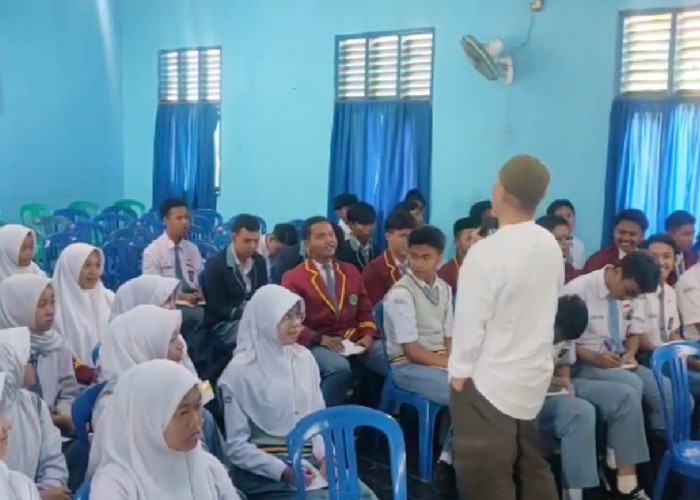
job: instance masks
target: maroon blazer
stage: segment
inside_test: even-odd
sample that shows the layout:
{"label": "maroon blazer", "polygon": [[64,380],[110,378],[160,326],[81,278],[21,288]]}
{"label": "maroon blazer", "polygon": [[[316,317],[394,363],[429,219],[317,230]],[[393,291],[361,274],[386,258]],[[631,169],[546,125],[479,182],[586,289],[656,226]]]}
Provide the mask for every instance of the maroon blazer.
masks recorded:
{"label": "maroon blazer", "polygon": [[[688,252],[683,252],[683,256],[684,266],[686,271],[696,263],[697,263],[697,259],[694,253],[690,251]],[[675,269],[670,273],[667,282],[673,287],[678,280],[678,274]]]}
{"label": "maroon blazer", "polygon": [[389,290],[402,276],[400,268],[389,251],[385,252],[370,262],[363,271],[362,276],[366,290],[373,307],[381,302]]}
{"label": "maroon blazer", "polygon": [[574,279],[582,274],[582,271],[576,270],[573,266],[573,265],[567,262],[564,263],[565,271],[565,283],[567,283]]}
{"label": "maroon blazer", "polygon": [[310,349],[319,344],[322,335],[346,338],[355,342],[367,335],[379,338],[373,314],[373,309],[360,274],[353,265],[338,261],[334,262],[335,272],[336,296],[338,300],[337,309],[328,295],[324,279],[313,262],[307,260],[285,274],[281,285],[301,296],[305,304],[305,315],[304,326],[298,342]]}
{"label": "maroon blazer", "polygon": [[459,272],[462,263],[458,261],[456,257],[451,260],[442,266],[438,272],[438,276],[446,282],[452,288],[453,297],[455,297],[457,292],[457,287]]}
{"label": "maroon blazer", "polygon": [[619,261],[619,249],[614,245],[601,250],[591,256],[587,261],[581,273],[582,274],[587,274],[591,272],[602,268],[608,265],[616,265]]}

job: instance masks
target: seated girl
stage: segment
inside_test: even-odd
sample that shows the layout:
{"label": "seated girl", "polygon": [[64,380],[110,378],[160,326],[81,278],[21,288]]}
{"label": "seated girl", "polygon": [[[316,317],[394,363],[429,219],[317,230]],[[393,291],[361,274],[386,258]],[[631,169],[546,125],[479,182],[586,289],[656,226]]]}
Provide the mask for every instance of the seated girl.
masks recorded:
{"label": "seated girl", "polygon": [[43,276],[31,274],[20,274],[9,277],[0,283],[0,328],[27,327],[31,333],[31,357],[37,373],[38,383],[33,389],[48,405],[54,424],[66,435],[70,435],[74,432],[71,410],[72,406],[80,391],[74,372],[71,352],[64,338],[53,328],[55,305],[53,288],[49,279]]}
{"label": "seated girl", "polygon": [[103,270],[104,256],[100,249],[84,243],[75,243],[65,248],[58,259],[52,282],[56,301],[56,313],[55,328],[67,341],[75,357],[76,377],[81,384],[88,385],[96,381],[97,376],[92,359],[93,350],[100,340],[100,333],[106,331],[111,311],[114,294],[105,288],[101,280]]}
{"label": "seated girl", "polygon": [[[297,497],[293,469],[287,464],[286,438],[300,419],[325,407],[320,387],[319,367],[309,350],[295,343],[302,328],[303,302],[299,296],[277,285],[267,285],[257,291],[245,309],[238,332],[238,343],[234,356],[218,381],[224,405],[227,456],[235,466],[233,473],[237,486],[250,499],[293,499]],[[308,457],[309,463],[319,470],[307,469],[307,482],[314,481],[317,473],[326,476],[325,446],[320,435],[312,440],[312,452]],[[306,499],[325,500],[330,497],[326,489],[307,492]],[[362,483],[362,499],[376,499],[375,495]]]}
{"label": "seated girl", "polygon": [[105,415],[105,431],[97,430],[93,444],[96,462],[96,471],[91,483],[91,498],[102,500],[239,500],[238,495],[223,465],[200,446],[202,397],[198,378],[179,364],[166,360],[152,360],[129,369],[120,378],[114,389],[111,403]]}
{"label": "seated girl", "polygon": [[179,292],[180,284],[179,280],[158,275],[142,275],[130,280],[120,286],[116,293],[112,307],[111,316],[110,320],[121,314],[125,313],[139,305],[153,305],[169,309],[176,309],[175,300]]}
{"label": "seated girl", "polygon": [[9,469],[23,474],[33,479],[42,497],[54,500],[70,500],[70,492],[66,487],[68,472],[65,460],[61,450],[61,440],[59,431],[53,424],[49,410],[45,402],[36,395],[25,389],[36,384],[34,368],[29,364],[30,348],[30,334],[27,328],[0,329],[0,371],[11,375],[14,386],[21,386],[18,390],[10,391],[8,400],[3,403],[5,417],[12,422],[12,428],[9,434],[9,447],[4,461]]}
{"label": "seated girl", "polygon": [[[4,492],[3,498],[9,500],[40,500],[39,492],[32,480],[23,474],[8,469],[4,461],[8,451],[9,440],[12,424],[10,412],[11,402],[16,399],[21,381],[13,374],[8,372],[0,372],[0,492]],[[5,349],[1,345],[0,350]]]}
{"label": "seated girl", "polygon": [[32,261],[35,255],[36,245],[36,237],[34,231],[27,227],[16,224],[9,224],[0,228],[0,282],[12,275],[29,273],[45,276],[45,273]]}

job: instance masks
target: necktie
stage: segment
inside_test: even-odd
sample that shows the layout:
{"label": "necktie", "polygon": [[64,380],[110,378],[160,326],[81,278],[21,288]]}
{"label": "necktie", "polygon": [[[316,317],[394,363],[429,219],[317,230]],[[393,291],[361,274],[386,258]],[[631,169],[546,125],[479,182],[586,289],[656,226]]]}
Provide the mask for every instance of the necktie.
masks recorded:
{"label": "necktie", "polygon": [[400,273],[402,276],[406,274],[408,270],[408,267],[406,263],[400,263],[399,266]]}
{"label": "necktie", "polygon": [[184,278],[182,270],[180,254],[180,248],[178,244],[174,248],[175,260],[174,258],[175,274],[176,278],[184,283]]}
{"label": "necktie", "polygon": [[336,291],[334,270],[332,264],[324,264],[323,267],[325,275],[326,280],[326,287],[330,297],[336,309],[338,308],[338,301]]}
{"label": "necktie", "polygon": [[620,320],[619,305],[618,301],[612,298],[608,298],[608,315],[609,331],[614,348],[620,353],[624,352],[624,347],[622,343]]}
{"label": "necktie", "polygon": [[664,343],[668,342],[669,338],[667,327],[668,327],[665,314],[665,290],[662,286],[661,292],[659,295],[660,306],[659,313],[660,329],[661,339]]}
{"label": "necktie", "polygon": [[682,253],[677,256],[678,262],[678,272],[679,276],[685,272],[685,263],[684,254]]}
{"label": "necktie", "polygon": [[439,302],[439,289],[436,287],[425,286],[424,288],[424,292],[427,298],[434,304],[438,304]]}

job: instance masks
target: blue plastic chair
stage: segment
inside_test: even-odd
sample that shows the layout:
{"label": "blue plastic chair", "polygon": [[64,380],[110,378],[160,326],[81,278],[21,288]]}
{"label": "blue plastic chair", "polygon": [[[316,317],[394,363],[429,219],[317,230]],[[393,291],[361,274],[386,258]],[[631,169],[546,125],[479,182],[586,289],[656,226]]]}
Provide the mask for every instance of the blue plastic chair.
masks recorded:
{"label": "blue plastic chair", "polygon": [[139,219],[138,213],[133,209],[126,206],[114,205],[103,209],[100,215],[111,214],[117,214],[125,216],[129,218],[133,222]]}
{"label": "blue plastic chair", "polygon": [[375,429],[385,435],[388,439],[391,463],[391,471],[394,500],[407,500],[405,441],[402,430],[398,423],[390,416],[375,410],[360,406],[348,405],[325,409],[307,416],[299,421],[288,437],[288,447],[297,485],[299,499],[306,499],[305,482],[302,461],[304,457],[304,445],[313,437],[320,434],[323,438],[326,451],[330,500],[360,499],[360,491],[355,443],[355,432],[357,428],[367,427]]}
{"label": "blue plastic chair", "polygon": [[289,221],[289,224],[293,225],[297,230],[300,239],[301,239],[303,228],[305,221],[302,219],[296,219]]}
{"label": "blue plastic chair", "polygon": [[164,233],[166,228],[165,224],[159,219],[155,219],[147,217],[144,217],[134,223],[132,227],[139,227],[145,230],[150,234],[152,239],[156,239]]}
{"label": "blue plastic chair", "polygon": [[214,235],[212,242],[213,245],[221,251],[226,249],[230,245],[232,241],[232,237],[231,233],[219,233]]}
{"label": "blue plastic chair", "polygon": [[[688,478],[696,481],[700,480],[700,441],[691,441],[691,422],[694,403],[690,393],[688,377],[687,357],[700,357],[700,345],[687,342],[672,342],[661,347],[654,352],[651,363],[654,375],[661,392],[664,407],[668,448],[661,463],[657,477],[654,493],[653,500],[661,500],[668,477],[669,471],[674,471]],[[672,386],[673,408],[673,415],[669,414],[667,402],[665,400],[664,384],[665,374],[669,374]]]}
{"label": "blue plastic chair", "polygon": [[74,500],[90,500],[90,483],[88,482],[84,482],[76,492],[74,496]]}
{"label": "blue plastic chair", "polygon": [[79,467],[83,472],[87,468],[90,449],[90,435],[92,432],[92,418],[95,405],[100,394],[107,382],[102,382],[86,389],[75,401],[72,407],[72,418],[75,425],[75,433],[78,450]]}
{"label": "blue plastic chair", "polygon": [[56,233],[47,237],[45,242],[44,265],[47,274],[52,275],[57,261],[61,252],[69,245],[78,241],[75,235],[68,233]]}
{"label": "blue plastic chair", "polygon": [[211,241],[211,231],[205,228],[195,225],[191,225],[189,233],[189,240],[195,243],[198,242],[207,242]]}
{"label": "blue plastic chair", "polygon": [[217,247],[210,243],[202,241],[195,242],[199,250],[203,260],[205,261],[212,257],[220,252],[220,251]]}
{"label": "blue plastic chair", "polygon": [[56,216],[44,216],[34,221],[34,227],[46,236],[66,231],[72,225],[72,221],[64,217]]}
{"label": "blue plastic chair", "polygon": [[154,239],[148,229],[143,226],[133,226],[126,228],[118,229],[110,234],[107,241],[122,239],[127,240],[146,246]]}
{"label": "blue plastic chair", "polygon": [[69,232],[75,235],[78,241],[100,247],[105,243],[108,237],[108,232],[103,225],[93,222],[78,222],[69,227]]}
{"label": "blue plastic chair", "polygon": [[58,217],[62,217],[67,219],[74,223],[84,221],[90,221],[91,217],[89,213],[83,210],[67,208],[63,208],[55,211],[53,215]]}
{"label": "blue plastic chair", "polygon": [[192,226],[196,226],[210,233],[212,232],[215,226],[212,219],[199,215],[192,215],[191,220]]}
{"label": "blue plastic chair", "polygon": [[110,234],[119,229],[124,229],[130,227],[134,221],[130,217],[116,212],[111,212],[103,213],[94,218],[94,222],[103,226],[109,234]]}
{"label": "blue plastic chair", "polygon": [[[394,381],[389,360],[386,351],[386,337],[383,326],[383,307],[380,303],[375,310],[375,320],[379,330],[384,347],[383,352],[387,365],[387,373],[381,395],[379,410],[388,414],[396,412],[401,405],[408,405],[415,409],[418,415],[419,421],[419,479],[426,484],[432,482],[432,472],[434,460],[434,438],[436,425],[440,412],[447,407],[427,399],[413,392],[399,388]],[[378,439],[375,443],[375,453],[378,446]]]}
{"label": "blue plastic chair", "polygon": [[145,245],[136,242],[123,239],[116,239],[108,242],[104,245],[103,250],[105,257],[104,275],[103,280],[105,285],[112,290],[117,290],[123,283],[140,275],[143,250],[145,249]]}
{"label": "blue plastic chair", "polygon": [[213,209],[196,209],[191,211],[192,219],[199,217],[206,218],[209,222],[209,227],[213,228],[222,224],[223,224],[223,218],[220,213]]}

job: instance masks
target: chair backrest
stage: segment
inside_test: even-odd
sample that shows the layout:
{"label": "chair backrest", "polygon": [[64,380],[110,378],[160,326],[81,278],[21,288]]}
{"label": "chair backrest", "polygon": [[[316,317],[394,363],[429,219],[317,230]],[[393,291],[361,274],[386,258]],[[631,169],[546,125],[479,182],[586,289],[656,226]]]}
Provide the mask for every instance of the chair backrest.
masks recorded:
{"label": "chair backrest", "polygon": [[196,241],[195,243],[198,248],[202,258],[205,261],[217,254],[220,251],[217,247],[210,243],[202,241]]}
{"label": "chair backrest", "polygon": [[138,217],[146,213],[146,206],[142,203],[136,200],[128,199],[124,199],[114,203],[113,207],[125,208],[130,210],[134,212]]}
{"label": "chair backrest", "polygon": [[304,473],[302,463],[305,443],[315,436],[320,434],[324,440],[328,470],[329,496],[331,500],[360,499],[360,491],[355,442],[355,432],[357,428],[368,427],[382,432],[388,439],[391,463],[391,471],[394,500],[407,500],[405,443],[402,429],[392,417],[381,412],[364,407],[348,405],[321,410],[300,420],[288,437],[288,447],[291,457],[300,499],[306,498],[304,487]]}
{"label": "chair backrest", "polygon": [[383,303],[379,302],[375,308],[374,315],[379,335],[381,340],[382,350],[381,357],[382,355],[382,362],[385,364],[387,376],[390,380],[393,380],[391,365],[387,350],[387,337],[384,325],[384,318]]}
{"label": "chair backrest", "polygon": [[104,212],[94,218],[94,222],[95,222],[103,226],[107,231],[110,234],[119,229],[127,228],[135,221],[129,216],[113,211]]}
{"label": "chair backrest", "polygon": [[303,239],[302,238],[302,233],[305,222],[303,219],[295,219],[288,222],[292,225],[297,229],[299,240]]}
{"label": "chair backrest", "polygon": [[103,209],[102,214],[119,214],[127,217],[133,222],[139,219],[139,216],[137,212],[128,206],[114,205]]}
{"label": "chair backrest", "polygon": [[91,218],[99,214],[100,210],[99,206],[97,203],[86,201],[77,201],[69,204],[68,208],[72,209],[81,210],[89,214]]}
{"label": "chair backrest", "polygon": [[74,496],[74,500],[90,500],[90,483],[86,481],[79,488],[76,492]]}
{"label": "chair backrest", "polygon": [[64,208],[55,211],[53,215],[58,217],[62,217],[69,220],[74,223],[82,221],[90,221],[91,217],[89,213],[83,210],[68,208]]}
{"label": "chair backrest", "polygon": [[37,203],[32,203],[30,204],[26,204],[20,207],[20,219],[22,223],[26,226],[32,227],[35,220],[36,220],[44,216],[49,216],[52,214],[52,210],[46,205]]}
{"label": "chair backrest", "polygon": [[191,222],[193,226],[199,227],[208,232],[211,233],[216,225],[212,219],[200,215],[192,215]]}
{"label": "chair backrest", "polygon": [[75,434],[79,444],[89,450],[90,443],[89,438],[94,407],[101,392],[106,384],[106,382],[102,382],[86,389],[75,401],[72,407],[72,417],[75,424]]}
{"label": "chair backrest", "polygon": [[33,227],[37,229],[47,236],[65,231],[72,225],[72,221],[64,217],[50,215],[41,217],[35,220]]}
{"label": "chair backrest", "polygon": [[[700,356],[700,345],[687,342],[673,342],[662,346],[655,351],[652,357],[652,369],[664,403],[667,437],[669,448],[674,450],[677,443],[690,439],[691,431],[691,420],[693,408],[693,400],[691,396],[688,379],[687,357],[696,357]],[[669,402],[665,401],[664,379],[666,374],[670,377],[672,388],[672,399],[673,413],[668,412]]]}
{"label": "chair backrest", "polygon": [[125,282],[138,276],[141,274],[141,268],[142,256],[145,245],[136,242],[123,239],[116,239],[108,241],[103,247],[103,251],[105,256],[104,273],[103,280],[105,285],[112,290],[115,290]]}
{"label": "chair backrest", "polygon": [[211,231],[205,228],[195,225],[191,225],[189,233],[189,240],[193,242],[207,242],[211,241]]}
{"label": "chair backrest", "polygon": [[221,225],[223,222],[223,217],[216,210],[210,209],[194,209],[191,213],[193,219],[200,217],[205,218],[209,221],[211,228]]}
{"label": "chair backrest", "polygon": [[104,226],[95,222],[77,222],[70,227],[69,231],[74,234],[79,241],[101,247],[106,241],[108,237],[108,231]]}
{"label": "chair backrest", "polygon": [[212,242],[213,245],[220,250],[224,250],[230,245],[232,241],[232,237],[231,233],[224,233],[220,232],[220,233],[214,235]]}
{"label": "chair backrest", "polygon": [[52,275],[57,261],[61,252],[69,245],[78,241],[78,239],[74,234],[68,233],[55,233],[47,237],[45,241],[43,260],[44,270],[50,275]]}

